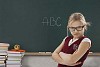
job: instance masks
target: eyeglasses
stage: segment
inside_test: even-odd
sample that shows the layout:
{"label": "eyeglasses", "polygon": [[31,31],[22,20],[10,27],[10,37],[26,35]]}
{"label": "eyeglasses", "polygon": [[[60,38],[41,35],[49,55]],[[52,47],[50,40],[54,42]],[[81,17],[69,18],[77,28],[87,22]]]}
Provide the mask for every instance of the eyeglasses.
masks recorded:
{"label": "eyeglasses", "polygon": [[85,25],[84,26],[72,27],[68,27],[71,32],[75,31],[75,29],[78,31],[84,30],[83,29]]}

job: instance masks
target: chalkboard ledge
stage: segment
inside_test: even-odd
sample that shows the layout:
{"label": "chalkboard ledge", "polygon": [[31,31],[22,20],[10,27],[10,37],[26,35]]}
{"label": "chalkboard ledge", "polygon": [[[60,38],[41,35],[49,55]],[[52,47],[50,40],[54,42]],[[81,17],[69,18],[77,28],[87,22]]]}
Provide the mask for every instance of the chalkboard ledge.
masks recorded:
{"label": "chalkboard ledge", "polygon": [[49,56],[53,54],[50,52],[26,52],[25,55],[29,55],[40,56]]}
{"label": "chalkboard ledge", "polygon": [[[53,54],[50,52],[26,52],[25,55],[28,56],[32,55],[35,56],[51,56]],[[99,52],[97,53],[90,52],[88,56],[100,56],[100,53]]]}
{"label": "chalkboard ledge", "polygon": [[90,52],[88,56],[100,56],[100,52],[96,52],[92,53]]}

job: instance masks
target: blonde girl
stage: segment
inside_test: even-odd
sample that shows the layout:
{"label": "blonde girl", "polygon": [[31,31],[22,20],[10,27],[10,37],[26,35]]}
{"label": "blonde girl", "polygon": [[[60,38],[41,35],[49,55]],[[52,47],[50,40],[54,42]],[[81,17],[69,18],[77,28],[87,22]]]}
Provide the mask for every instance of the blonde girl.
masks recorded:
{"label": "blonde girl", "polygon": [[73,13],[69,18],[68,24],[67,27],[72,35],[73,36],[67,36],[63,39],[62,43],[58,46],[52,54],[52,58],[58,63],[58,67],[82,67],[83,64],[85,60],[86,59],[90,49],[91,45],[91,41],[88,37],[84,35],[84,33],[87,29],[87,26],[90,25],[90,24],[86,22],[85,17],[84,18],[83,14],[79,13]]}

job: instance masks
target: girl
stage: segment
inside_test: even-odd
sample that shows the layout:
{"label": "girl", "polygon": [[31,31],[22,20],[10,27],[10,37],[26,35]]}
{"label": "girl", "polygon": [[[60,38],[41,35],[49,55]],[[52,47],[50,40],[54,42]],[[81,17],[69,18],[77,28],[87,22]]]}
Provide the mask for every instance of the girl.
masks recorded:
{"label": "girl", "polygon": [[65,37],[62,42],[55,50],[52,54],[52,58],[58,63],[58,67],[81,67],[83,65],[84,61],[86,58],[89,52],[89,50],[91,46],[91,41],[88,37],[84,36],[84,33],[87,29],[87,25],[88,27],[89,23],[87,23],[84,17],[81,13],[73,13],[69,18],[68,25],[69,26],[67,26],[72,35],[72,36]]}

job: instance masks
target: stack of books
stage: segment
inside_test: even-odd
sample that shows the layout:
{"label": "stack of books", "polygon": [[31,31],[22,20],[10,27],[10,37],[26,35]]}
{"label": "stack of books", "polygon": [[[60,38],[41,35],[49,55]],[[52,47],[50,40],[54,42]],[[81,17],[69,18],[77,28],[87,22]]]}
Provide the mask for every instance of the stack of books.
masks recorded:
{"label": "stack of books", "polygon": [[0,67],[5,67],[6,65],[5,66],[6,62],[5,64],[7,57],[7,53],[9,45],[8,43],[0,43]]}
{"label": "stack of books", "polygon": [[12,51],[7,51],[7,57],[8,55],[6,62],[6,67],[21,67],[22,65],[22,59],[24,55],[25,52],[16,51],[10,50]]}

